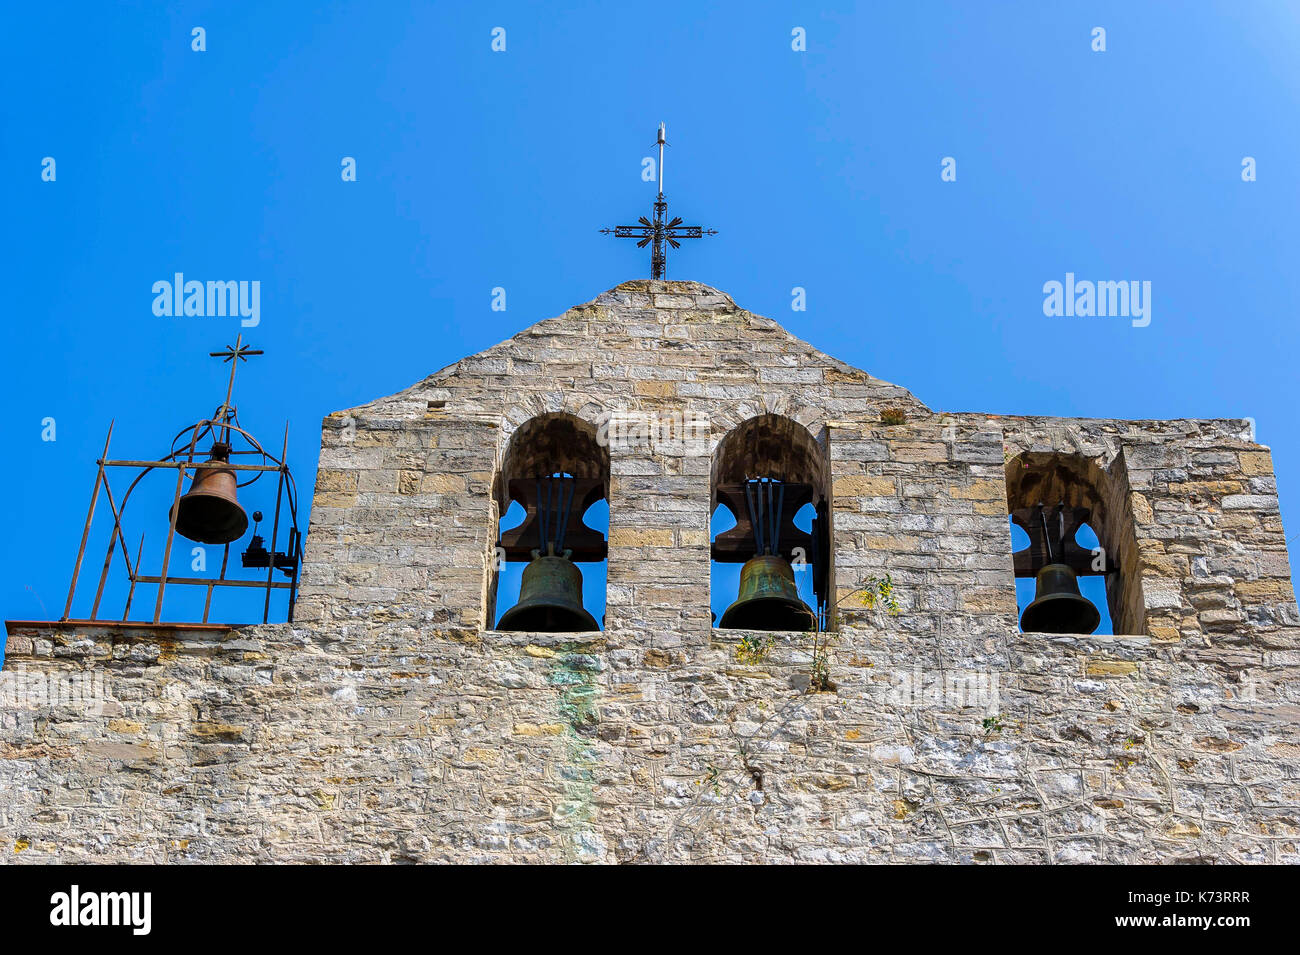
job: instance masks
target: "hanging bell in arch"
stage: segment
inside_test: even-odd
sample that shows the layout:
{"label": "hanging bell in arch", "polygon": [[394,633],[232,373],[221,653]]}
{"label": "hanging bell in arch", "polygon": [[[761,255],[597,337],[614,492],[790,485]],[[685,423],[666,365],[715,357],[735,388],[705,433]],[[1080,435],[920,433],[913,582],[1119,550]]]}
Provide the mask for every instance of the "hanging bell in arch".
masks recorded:
{"label": "hanging bell in arch", "polygon": [[1081,595],[1074,570],[1065,564],[1053,563],[1043,567],[1037,572],[1035,600],[1026,607],[1021,617],[1021,630],[1026,633],[1091,634],[1100,623],[1100,612],[1090,601]]}
{"label": "hanging bell in arch", "polygon": [[[234,470],[219,468],[197,468],[188,492],[180,500],[176,508],[175,523],[176,532],[189,539],[204,544],[227,544],[242,537],[248,526],[248,516],[237,501],[237,479]],[[209,462],[228,463],[230,446],[217,441],[210,451]]]}
{"label": "hanging bell in arch", "polygon": [[541,556],[539,551],[533,550],[533,558],[524,570],[521,579],[520,600],[503,615],[496,628],[501,631],[549,632],[577,632],[598,631],[600,627],[594,618],[582,605],[582,579],[580,570],[568,557],[569,551],[564,551],[564,556]]}
{"label": "hanging bell in arch", "polygon": [[808,631],[816,629],[816,618],[812,610],[798,596],[793,570],[790,563],[782,557],[774,555],[760,555],[750,559],[742,566],[738,598],[725,611],[718,625],[721,629],[780,631]]}

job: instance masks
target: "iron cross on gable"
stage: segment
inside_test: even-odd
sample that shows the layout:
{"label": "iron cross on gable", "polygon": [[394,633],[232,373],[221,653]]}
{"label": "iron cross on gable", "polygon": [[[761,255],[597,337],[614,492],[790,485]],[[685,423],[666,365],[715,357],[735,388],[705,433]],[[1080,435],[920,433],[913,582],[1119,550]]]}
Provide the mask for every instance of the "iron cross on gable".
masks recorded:
{"label": "iron cross on gable", "polygon": [[694,238],[717,234],[716,230],[693,226],[682,225],[681,216],[668,220],[666,215],[667,205],[663,189],[663,151],[667,144],[665,124],[661,123],[658,130],[657,144],[659,156],[657,169],[658,193],[654,206],[654,217],[652,221],[643,216],[639,217],[637,225],[626,225],[602,229],[601,234],[612,234],[616,237],[638,239],[637,248],[643,248],[648,244],[652,245],[652,279],[664,279],[666,272],[666,247],[679,248],[681,239]]}

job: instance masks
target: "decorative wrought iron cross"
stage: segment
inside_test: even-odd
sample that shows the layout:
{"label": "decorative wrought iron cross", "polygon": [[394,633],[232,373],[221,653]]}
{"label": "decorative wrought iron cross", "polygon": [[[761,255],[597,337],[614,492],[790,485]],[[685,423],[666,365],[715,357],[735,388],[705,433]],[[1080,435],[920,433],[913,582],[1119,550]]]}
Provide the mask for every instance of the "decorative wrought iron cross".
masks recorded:
{"label": "decorative wrought iron cross", "polygon": [[668,220],[666,215],[667,205],[663,189],[663,156],[666,139],[665,124],[660,123],[657,142],[659,156],[657,169],[658,179],[658,194],[654,206],[654,221],[639,216],[637,225],[627,225],[601,229],[602,234],[612,234],[617,237],[638,239],[637,248],[643,248],[648,244],[652,244],[652,279],[664,279],[666,272],[666,244],[675,249],[680,247],[679,239],[694,238],[717,234],[716,230],[703,228],[699,226],[683,226],[681,216]]}
{"label": "decorative wrought iron cross", "polygon": [[[222,357],[223,363],[230,362],[231,366],[226,397],[223,404],[218,410],[218,416],[221,421],[228,423],[232,410],[230,403],[233,391],[236,369],[240,361],[248,361],[246,356],[264,354],[263,350],[250,348],[242,343],[242,332],[237,335],[236,343],[222,351],[208,353],[212,357]],[[229,427],[225,432],[227,443],[229,439]]]}

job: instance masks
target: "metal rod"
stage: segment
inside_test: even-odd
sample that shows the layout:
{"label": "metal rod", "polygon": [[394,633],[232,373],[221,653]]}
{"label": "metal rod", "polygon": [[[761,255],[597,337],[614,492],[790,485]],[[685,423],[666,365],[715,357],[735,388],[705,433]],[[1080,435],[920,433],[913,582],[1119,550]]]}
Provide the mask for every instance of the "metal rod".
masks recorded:
{"label": "metal rod", "polygon": [[295,526],[290,528],[289,539],[289,545],[290,552],[294,559],[292,576],[290,582],[290,590],[288,602],[287,622],[292,623],[296,601],[296,592],[300,561],[298,555],[300,536]]}
{"label": "metal rod", "polygon": [[785,486],[783,482],[778,489],[778,500],[773,522],[772,537],[773,543],[772,550],[773,554],[780,555],[780,530],[783,514]]}
{"label": "metal rod", "polygon": [[[550,517],[552,502],[553,482],[549,476],[546,480],[546,502],[543,511],[543,520],[541,525],[542,537],[542,553],[549,556],[554,554],[553,544],[550,535]],[[540,502],[540,484],[539,486],[539,504]]]}
{"label": "metal rod", "polygon": [[557,533],[556,552],[562,554],[564,538],[571,513],[572,502],[576,487],[576,479],[562,479],[561,498],[563,502],[557,525]]}
{"label": "metal rod", "polygon": [[[274,514],[272,536],[266,582],[267,588],[264,603],[263,624],[269,620],[269,606],[275,567],[275,559],[278,528],[286,467],[282,466],[277,483],[276,505]],[[288,425],[286,421],[281,460],[287,458]]]}
{"label": "metal rod", "polygon": [[105,461],[115,421],[111,421],[106,438],[104,449],[99,459],[96,479],[89,506],[67,599],[61,620],[65,620],[69,618],[83,558],[94,514],[100,486],[104,476]]}
{"label": "metal rod", "polygon": [[661,198],[664,194],[663,181],[664,153],[664,147],[666,144],[666,124],[661,122],[659,126],[658,135],[658,194]]}
{"label": "metal rod", "polygon": [[[112,559],[117,543],[117,537],[115,533],[110,536],[95,597],[93,602],[89,619],[93,620],[97,619],[98,610],[103,593],[105,584],[111,565]],[[114,531],[119,531],[120,525],[115,521]]]}
{"label": "metal rod", "polygon": [[761,513],[756,510],[752,490],[753,482],[747,478],[744,485],[745,489],[746,504],[751,523],[751,529],[754,535],[757,555],[762,556],[764,545],[762,532]]}
{"label": "metal rod", "polygon": [[[210,578],[180,577],[168,576],[168,577],[139,575],[136,579],[138,583],[155,584],[162,584],[166,583],[187,585],[240,587],[261,589],[268,586],[266,582],[258,581],[230,579],[224,580],[214,580]],[[292,585],[288,582],[272,581],[269,585],[272,589],[288,589]],[[154,623],[160,622],[155,619]]]}
{"label": "metal rod", "polygon": [[134,571],[129,558],[129,551],[121,527],[121,518],[122,514],[117,507],[112,493],[107,474],[105,474],[104,487],[110,510],[114,517],[118,540],[122,548],[127,566],[128,575]]}
{"label": "metal rod", "polygon": [[535,481],[535,491],[538,510],[538,527],[539,541],[538,556],[544,555],[546,547],[546,518],[542,502],[542,479],[538,477]]}
{"label": "metal rod", "polygon": [[1040,518],[1043,525],[1044,535],[1044,543],[1047,549],[1048,563],[1054,562],[1051,546],[1050,535],[1046,520],[1044,506],[1040,503],[1039,507],[1040,513]]}
{"label": "metal rod", "polygon": [[230,403],[233,393],[233,387],[242,344],[242,331],[237,336],[232,359],[227,392],[222,408],[222,420],[228,424],[223,433],[223,444],[229,445],[230,432],[228,425],[230,413]]}
{"label": "metal rod", "polygon": [[[131,583],[126,600],[123,614],[122,621],[126,622],[128,618],[133,598],[136,582],[136,575],[128,569],[128,573]],[[145,534],[142,532],[137,553],[136,568],[138,570],[142,554],[144,540]]]}
{"label": "metal rod", "polygon": [[89,619],[93,620],[98,619],[98,611],[115,549],[115,545],[120,543],[127,566],[128,577],[133,573],[129,555],[129,551],[121,529],[121,515],[116,506],[107,474],[104,474],[103,485],[109,506],[114,519],[114,526],[110,538],[95,598]]}
{"label": "metal rod", "polygon": [[825,626],[824,608],[826,604],[817,593],[816,582],[820,565],[819,540],[820,534],[820,512],[815,512],[811,523],[810,546],[812,557],[812,570],[814,581],[813,596],[817,603],[817,617],[819,630],[824,630]]}
{"label": "metal rod", "polygon": [[[120,519],[114,506],[106,474],[103,483],[105,489],[108,493],[109,504],[114,516],[114,527],[110,535],[95,597],[93,602],[89,619],[93,620],[97,619],[98,611],[120,531]],[[129,552],[127,554],[129,561]]]}
{"label": "metal rod", "polygon": [[763,490],[766,495],[766,503],[767,511],[763,516],[763,529],[767,535],[767,551],[770,555],[772,551],[772,483],[770,477],[763,484]]}
{"label": "metal rod", "polygon": [[[178,471],[178,476],[169,518],[169,529],[165,545],[158,591],[156,599],[153,622],[158,623],[160,619],[172,547],[175,535],[176,523],[179,513],[179,503],[185,475],[185,470],[182,466]],[[193,439],[189,451],[193,452]]]}
{"label": "metal rod", "polygon": [[237,464],[229,462],[197,461],[154,461],[132,460],[103,461],[104,467],[137,467],[181,468],[194,470],[211,469],[268,472],[279,470],[283,465],[257,465]]}

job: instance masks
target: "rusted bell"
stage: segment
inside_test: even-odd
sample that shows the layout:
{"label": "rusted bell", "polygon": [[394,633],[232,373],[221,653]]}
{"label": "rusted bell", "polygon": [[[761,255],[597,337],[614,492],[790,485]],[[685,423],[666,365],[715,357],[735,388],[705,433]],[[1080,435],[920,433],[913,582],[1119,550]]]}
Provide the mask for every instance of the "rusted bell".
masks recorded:
{"label": "rusted bell", "polygon": [[[177,533],[191,540],[206,544],[226,544],[241,538],[248,527],[248,517],[236,499],[237,478],[234,471],[224,468],[198,468],[189,490],[179,501],[175,525]],[[221,443],[215,443],[210,453],[209,462],[228,462],[230,447]]]}
{"label": "rusted bell", "polygon": [[1035,600],[1024,609],[1020,622],[1022,631],[1028,633],[1090,634],[1099,626],[1100,616],[1098,609],[1080,593],[1075,572],[1067,564],[1047,564],[1037,572]]}
{"label": "rusted bell", "polygon": [[519,602],[503,615],[496,628],[501,631],[562,632],[598,631],[600,627],[592,616],[582,606],[582,573],[568,557],[546,556],[535,556],[523,571]]}
{"label": "rusted bell", "polygon": [[808,631],[816,628],[816,617],[810,608],[798,597],[793,570],[789,562],[780,556],[765,555],[751,558],[742,566],[738,598],[725,611],[718,626],[723,629],[790,631]]}

